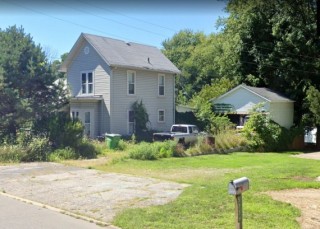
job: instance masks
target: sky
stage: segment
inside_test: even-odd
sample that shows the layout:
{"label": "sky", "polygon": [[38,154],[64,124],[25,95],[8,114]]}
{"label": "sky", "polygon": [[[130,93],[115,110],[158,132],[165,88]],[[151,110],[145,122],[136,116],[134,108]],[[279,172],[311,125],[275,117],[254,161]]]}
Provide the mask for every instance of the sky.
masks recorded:
{"label": "sky", "polygon": [[172,38],[173,35],[184,29],[190,29],[196,32],[200,31],[206,34],[217,32],[216,23],[219,17],[227,17],[228,15],[224,9],[226,5],[226,0],[197,0],[191,1],[173,0],[151,1],[143,0],[128,1],[118,0],[119,1],[98,0],[0,0],[0,27],[3,31],[10,26],[17,25],[18,27],[22,26],[25,32],[33,37],[34,42],[41,45],[50,60],[58,59],[63,54],[70,51],[72,47],[82,32],[109,37],[126,41],[127,42],[135,42],[155,46],[161,49],[163,40]]}

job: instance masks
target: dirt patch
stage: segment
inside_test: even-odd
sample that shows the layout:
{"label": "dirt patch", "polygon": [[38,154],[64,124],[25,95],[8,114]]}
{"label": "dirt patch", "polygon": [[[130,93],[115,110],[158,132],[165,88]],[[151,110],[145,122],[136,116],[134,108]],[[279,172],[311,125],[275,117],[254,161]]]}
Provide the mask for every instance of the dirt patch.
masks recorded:
{"label": "dirt patch", "polygon": [[308,159],[320,160],[320,152],[316,152],[312,153],[308,153],[295,155],[293,157],[303,158]]}
{"label": "dirt patch", "polygon": [[301,216],[297,220],[300,224],[302,229],[313,229],[320,228],[320,189],[290,189],[292,190],[272,191],[266,193],[271,196],[275,200],[284,202],[289,203],[301,210]]}

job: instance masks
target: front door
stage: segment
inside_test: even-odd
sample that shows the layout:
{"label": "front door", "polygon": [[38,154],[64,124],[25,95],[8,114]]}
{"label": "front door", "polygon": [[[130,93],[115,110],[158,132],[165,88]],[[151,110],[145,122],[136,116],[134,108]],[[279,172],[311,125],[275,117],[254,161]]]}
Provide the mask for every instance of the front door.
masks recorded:
{"label": "front door", "polygon": [[94,137],[94,119],[93,114],[94,114],[93,110],[78,109],[76,110],[72,110],[71,113],[71,117],[74,118],[79,118],[79,119],[82,123],[84,127],[84,136],[86,136],[92,138]]}

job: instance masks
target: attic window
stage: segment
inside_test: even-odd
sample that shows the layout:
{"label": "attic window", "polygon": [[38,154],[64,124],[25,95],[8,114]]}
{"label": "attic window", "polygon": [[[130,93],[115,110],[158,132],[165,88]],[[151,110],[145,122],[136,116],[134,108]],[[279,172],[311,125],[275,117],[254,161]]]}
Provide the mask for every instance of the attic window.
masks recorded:
{"label": "attic window", "polygon": [[89,50],[90,51],[88,46],[87,45],[84,49],[84,52],[86,55],[89,54]]}

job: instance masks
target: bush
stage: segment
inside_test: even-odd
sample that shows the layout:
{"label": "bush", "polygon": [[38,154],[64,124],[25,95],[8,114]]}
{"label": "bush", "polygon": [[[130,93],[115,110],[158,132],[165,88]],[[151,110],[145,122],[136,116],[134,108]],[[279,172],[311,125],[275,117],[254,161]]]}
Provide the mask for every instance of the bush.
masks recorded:
{"label": "bush", "polygon": [[245,147],[247,146],[248,142],[246,138],[243,134],[236,132],[238,131],[233,130],[229,130],[219,133],[215,138],[215,148],[216,148],[218,153],[222,153],[230,149]]}
{"label": "bush", "polygon": [[167,141],[163,142],[158,142],[150,143],[142,142],[136,145],[131,149],[129,151],[129,157],[133,159],[144,160],[156,160],[160,158],[165,158],[173,156],[177,143],[174,141]]}
{"label": "bush", "polygon": [[77,159],[77,154],[76,156],[75,150],[69,147],[67,147],[63,149],[57,149],[49,154],[48,159],[50,161],[58,162],[64,160]]}
{"label": "bush", "polygon": [[27,146],[22,147],[26,150],[25,151],[26,155],[22,158],[22,161],[29,161],[27,162],[36,161],[47,161],[48,154],[51,152],[51,147],[49,144],[49,139],[44,137],[36,136],[34,136],[30,141]]}
{"label": "bush", "polygon": [[75,151],[78,157],[81,158],[89,159],[96,158],[98,151],[92,142],[90,142],[90,140],[86,138],[83,138],[81,142],[75,149]]}
{"label": "bush", "polygon": [[201,155],[210,154],[214,153],[214,147],[208,144],[207,143],[204,136],[199,136],[195,145],[187,149],[185,153],[187,154],[185,155],[194,156]]}
{"label": "bush", "polygon": [[280,126],[280,125],[271,120],[269,115],[267,114],[257,112],[253,112],[250,116],[249,120],[246,123],[243,130],[245,136],[248,140],[248,145],[250,150],[255,151],[278,151],[287,150],[292,142],[293,139],[298,132],[294,129],[289,130]]}
{"label": "bush", "polygon": [[25,149],[22,146],[18,145],[9,145],[5,144],[0,147],[0,161],[3,162],[20,162],[26,155]]}
{"label": "bush", "polygon": [[83,136],[83,123],[79,120],[72,120],[69,114],[65,112],[61,112],[59,113],[55,113],[51,116],[37,121],[34,128],[36,133],[40,134],[44,134],[49,137],[51,143],[54,148],[59,148],[70,147],[75,149],[77,147],[81,144]]}

